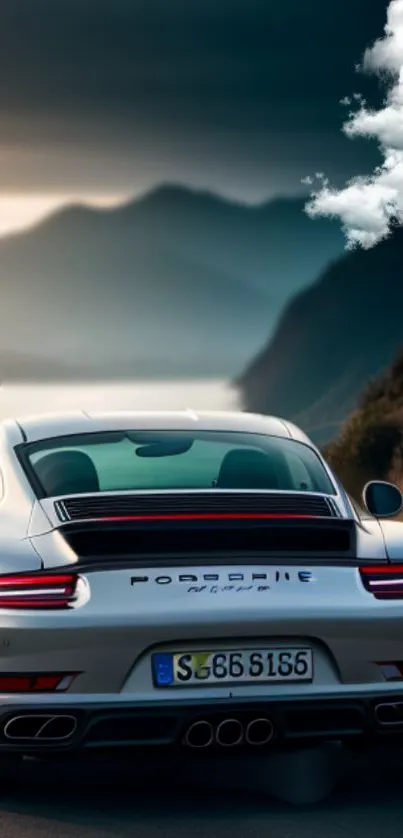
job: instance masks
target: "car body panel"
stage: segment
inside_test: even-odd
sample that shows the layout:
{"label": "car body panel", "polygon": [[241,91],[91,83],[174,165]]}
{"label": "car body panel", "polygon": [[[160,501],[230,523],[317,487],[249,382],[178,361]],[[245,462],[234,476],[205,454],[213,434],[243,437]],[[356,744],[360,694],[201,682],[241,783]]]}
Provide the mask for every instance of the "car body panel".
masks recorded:
{"label": "car body panel", "polygon": [[[383,681],[373,661],[387,659],[399,652],[403,638],[403,604],[378,602],[361,587],[356,568],[320,567],[307,571],[306,567],[257,567],[237,568],[236,574],[223,567],[214,569],[220,582],[205,582],[204,577],[211,577],[211,567],[197,568],[198,582],[190,584],[182,579],[196,574],[194,569],[164,568],[163,572],[155,569],[127,570],[86,573],[84,587],[89,589],[76,609],[60,613],[33,614],[23,611],[16,616],[3,612],[2,621],[4,633],[13,629],[12,660],[8,649],[7,658],[10,671],[37,670],[47,661],[51,668],[73,669],[84,673],[80,681],[90,692],[105,691],[108,683],[117,691],[138,659],[145,655],[148,661],[147,687],[151,688],[151,670],[148,650],[167,647],[175,651],[196,648],[207,641],[210,648],[235,648],[276,644],[278,639],[293,644],[297,639],[322,648],[324,657],[333,659],[340,675],[321,682],[323,686],[366,682],[376,684]],[[268,574],[265,582],[252,580],[255,574]],[[241,689],[252,693],[262,687],[248,686]],[[368,659],[365,650],[370,643],[372,658]],[[234,577],[244,576],[243,581],[230,581]],[[385,636],[380,636],[380,626],[385,626]],[[138,683],[134,691],[142,699]],[[206,695],[206,688],[200,688],[200,695]],[[273,688],[277,694],[281,688],[276,684]],[[71,688],[76,691],[80,678]],[[162,696],[158,688],[155,697]]]}
{"label": "car body panel", "polygon": [[384,538],[388,557],[392,563],[403,563],[403,522],[400,521],[384,520],[380,522],[381,530]]}
{"label": "car body panel", "polygon": [[[66,692],[31,695],[0,694],[0,750],[11,746],[2,737],[2,719],[18,708],[28,707],[38,712],[41,707],[113,708],[205,706],[232,706],[238,702],[297,702],[307,699],[347,701],[355,697],[403,696],[403,677],[388,681],[382,665],[403,661],[403,600],[379,601],[364,588],[358,568],[361,564],[400,562],[403,555],[403,523],[380,522],[368,515],[359,516],[328,466],[323,463],[335,486],[334,500],[340,519],[350,519],[357,535],[356,554],[343,564],[325,556],[314,559],[271,555],[249,555],[212,560],[202,553],[175,560],[175,556],[166,557],[161,567],[149,557],[140,556],[86,565],[66,541],[54,498],[37,499],[15,450],[20,444],[70,434],[123,429],[236,430],[294,439],[320,453],[294,425],[283,420],[240,413],[198,413],[187,411],[176,413],[69,414],[8,421],[0,426],[0,467],[3,490],[0,505],[0,575],[14,573],[75,570],[80,576],[77,599],[73,607],[60,611],[12,610],[0,607],[0,674],[70,672],[77,675]],[[266,683],[160,688],[153,683],[151,655],[158,651],[180,652],[248,649],[306,645],[315,652],[313,683]]]}
{"label": "car body panel", "polygon": [[81,411],[43,416],[19,418],[18,423],[27,442],[34,442],[48,438],[72,434],[80,434],[132,429],[143,430],[161,430],[174,429],[180,431],[197,429],[211,431],[217,430],[267,434],[282,437],[293,436],[287,425],[282,419],[243,412],[196,411],[187,410],[183,411],[138,411],[100,412],[90,413]]}

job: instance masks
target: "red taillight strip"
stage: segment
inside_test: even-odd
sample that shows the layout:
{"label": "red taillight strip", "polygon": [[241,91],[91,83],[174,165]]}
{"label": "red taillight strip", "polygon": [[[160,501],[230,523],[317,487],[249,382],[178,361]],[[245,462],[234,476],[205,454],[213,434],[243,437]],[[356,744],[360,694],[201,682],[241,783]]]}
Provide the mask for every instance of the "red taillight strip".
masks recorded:
{"label": "red taillight strip", "polygon": [[366,590],[377,599],[403,599],[403,565],[377,565],[360,567],[359,570],[362,582]]}
{"label": "red taillight strip", "polygon": [[[136,521],[143,522],[166,521],[187,521],[230,520],[250,520],[281,519],[316,519],[318,516],[310,515],[288,514],[262,513],[197,513],[195,514],[170,514],[140,515],[104,516],[92,519],[104,522],[115,522]],[[321,515],[319,520],[323,518]]]}
{"label": "red taillight strip", "polygon": [[0,693],[37,693],[62,692],[69,688],[76,677],[78,673],[47,673],[38,675],[22,674],[0,674]]}
{"label": "red taillight strip", "polygon": [[14,574],[0,576],[0,608],[24,608],[28,609],[47,608],[67,608],[74,600],[78,578],[75,574]]}
{"label": "red taillight strip", "polygon": [[377,565],[361,566],[359,569],[361,574],[374,576],[378,574],[382,576],[386,575],[390,575],[403,574],[403,564],[397,564],[393,565]]}
{"label": "red taillight strip", "polygon": [[19,574],[3,576],[0,575],[0,589],[18,586],[19,588],[24,587],[57,587],[74,585],[77,577],[73,574],[57,575],[59,574],[45,575],[38,574],[29,575],[25,574]]}
{"label": "red taillight strip", "polygon": [[20,598],[9,597],[9,598],[0,600],[0,610],[5,608],[18,609],[16,608],[29,610],[33,608],[38,609],[67,608],[70,603],[70,600],[53,598],[41,599],[34,597],[27,597],[19,599]]}

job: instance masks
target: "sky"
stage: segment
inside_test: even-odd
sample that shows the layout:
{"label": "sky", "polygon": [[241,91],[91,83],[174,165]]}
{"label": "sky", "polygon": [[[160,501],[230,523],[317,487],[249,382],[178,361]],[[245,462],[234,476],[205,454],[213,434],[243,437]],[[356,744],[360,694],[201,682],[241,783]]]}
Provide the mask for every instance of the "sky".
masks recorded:
{"label": "sky", "polygon": [[385,25],[387,2],[377,0],[145,0],[0,0],[0,235],[25,226],[55,207],[73,200],[112,204],[167,181],[214,190],[231,198],[252,202],[309,191],[300,181],[307,174],[324,171],[338,189],[353,175],[364,174],[381,161],[377,142],[369,139],[348,140],[341,129],[345,111],[339,100],[358,90],[378,104],[381,94],[379,79],[357,74],[356,66],[369,44],[381,36]]}
{"label": "sky", "polygon": [[370,249],[391,234],[396,224],[403,225],[403,0],[390,0],[384,32],[365,52],[361,66],[363,72],[375,74],[382,83],[384,94],[383,99],[377,107],[361,97],[346,97],[345,104],[349,109],[348,117],[343,124],[343,131],[346,137],[351,139],[364,138],[376,141],[380,154],[380,160],[373,170],[363,175],[359,174],[349,179],[345,185],[338,189],[333,186],[328,176],[324,173],[309,182],[313,184],[312,200],[308,201],[306,209],[310,217],[327,216],[339,219],[342,223],[349,250],[358,247]]}

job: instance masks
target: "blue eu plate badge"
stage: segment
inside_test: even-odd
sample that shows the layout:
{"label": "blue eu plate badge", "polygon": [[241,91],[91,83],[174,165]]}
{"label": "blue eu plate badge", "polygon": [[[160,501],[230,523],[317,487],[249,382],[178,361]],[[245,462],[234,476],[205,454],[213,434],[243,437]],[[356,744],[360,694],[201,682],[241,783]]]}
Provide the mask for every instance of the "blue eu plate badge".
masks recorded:
{"label": "blue eu plate badge", "polygon": [[153,665],[153,673],[155,684],[160,687],[171,685],[174,681],[173,666],[173,655],[165,653],[158,653],[153,655],[152,661]]}

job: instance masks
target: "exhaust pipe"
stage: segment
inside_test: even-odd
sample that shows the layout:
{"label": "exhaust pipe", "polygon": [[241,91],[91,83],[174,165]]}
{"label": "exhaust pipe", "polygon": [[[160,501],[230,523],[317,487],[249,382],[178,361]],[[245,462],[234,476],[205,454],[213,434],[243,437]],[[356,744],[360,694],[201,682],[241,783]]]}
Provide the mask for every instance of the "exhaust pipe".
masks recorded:
{"label": "exhaust pipe", "polygon": [[399,702],[395,703],[384,703],[376,705],[375,710],[375,715],[378,723],[383,726],[394,726],[403,725],[403,702]]}
{"label": "exhaust pipe", "polygon": [[67,715],[22,715],[11,718],[4,727],[4,737],[10,741],[32,740],[53,742],[66,740],[72,737],[76,730],[77,726],[77,721],[75,717]]}
{"label": "exhaust pipe", "polygon": [[238,745],[242,742],[244,735],[244,729],[240,721],[236,719],[226,719],[220,723],[217,727],[215,736],[217,744],[223,747],[233,747]]}
{"label": "exhaust pipe", "polygon": [[211,745],[213,741],[213,727],[207,720],[200,720],[191,724],[187,731],[184,738],[184,743],[191,748],[205,748]]}
{"label": "exhaust pipe", "polygon": [[258,718],[253,720],[246,726],[245,739],[248,744],[255,746],[260,746],[268,744],[274,736],[274,728],[272,722],[267,718]]}

